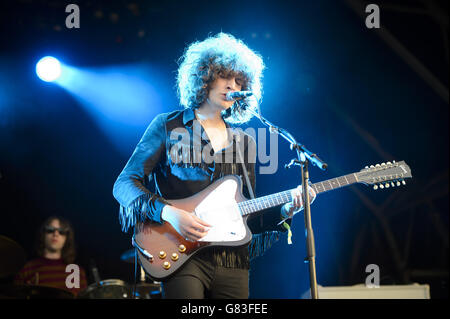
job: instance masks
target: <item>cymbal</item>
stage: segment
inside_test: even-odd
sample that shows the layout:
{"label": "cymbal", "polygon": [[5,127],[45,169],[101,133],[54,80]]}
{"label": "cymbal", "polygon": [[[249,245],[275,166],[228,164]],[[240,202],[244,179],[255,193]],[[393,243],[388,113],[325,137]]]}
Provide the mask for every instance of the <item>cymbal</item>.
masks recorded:
{"label": "cymbal", "polygon": [[29,285],[2,285],[0,288],[0,299],[74,299],[74,295],[68,291],[62,289],[45,286]]}
{"label": "cymbal", "polygon": [[0,260],[2,261],[0,264],[0,278],[4,278],[15,274],[20,271],[25,264],[26,260],[26,254],[23,248],[17,243],[13,240],[7,237],[0,235]]}
{"label": "cymbal", "polygon": [[126,251],[120,257],[122,261],[130,263],[134,263],[135,261],[135,249],[131,249]]}

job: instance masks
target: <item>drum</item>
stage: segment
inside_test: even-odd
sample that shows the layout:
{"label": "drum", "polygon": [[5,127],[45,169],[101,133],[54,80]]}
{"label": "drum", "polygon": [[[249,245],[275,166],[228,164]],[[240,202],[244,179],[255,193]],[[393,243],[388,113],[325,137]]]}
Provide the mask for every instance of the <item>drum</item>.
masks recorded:
{"label": "drum", "polygon": [[4,285],[0,287],[0,299],[74,299],[74,295],[70,292],[62,289],[44,286],[32,285]]}
{"label": "drum", "polygon": [[162,287],[160,283],[148,283],[142,282],[144,283],[138,283],[135,288],[135,299],[162,299]]}
{"label": "drum", "polygon": [[12,275],[12,277],[20,271],[25,264],[26,260],[26,255],[25,251],[18,243],[11,239],[7,237],[0,235],[0,261],[1,259],[0,268],[0,278],[6,278]]}
{"label": "drum", "polygon": [[96,283],[89,285],[86,289],[79,293],[77,298],[82,299],[132,299],[132,291],[130,287],[123,281],[118,279],[109,279],[98,282],[100,283]]}

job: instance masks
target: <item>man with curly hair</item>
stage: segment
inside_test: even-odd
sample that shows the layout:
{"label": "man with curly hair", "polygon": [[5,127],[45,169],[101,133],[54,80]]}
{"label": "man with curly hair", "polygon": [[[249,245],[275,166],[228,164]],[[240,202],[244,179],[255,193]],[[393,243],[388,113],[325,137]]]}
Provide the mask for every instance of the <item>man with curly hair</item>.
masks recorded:
{"label": "man with curly hair", "polygon": [[[251,112],[261,100],[262,90],[261,82],[264,65],[261,56],[250,49],[241,41],[229,34],[220,33],[201,42],[195,42],[188,46],[180,60],[177,80],[180,103],[185,109],[157,115],[152,121],[114,185],[113,193],[120,205],[120,219],[124,232],[136,224],[149,219],[157,223],[169,222],[186,240],[198,241],[208,233],[209,224],[193,214],[170,205],[166,199],[180,199],[194,195],[221,177],[232,174],[238,175],[251,184],[244,182],[243,194],[249,199],[255,187],[256,142],[254,138],[232,126],[248,122],[252,116]],[[238,247],[209,247],[200,251],[177,272],[163,283],[163,297],[170,298],[249,298],[249,277],[250,259],[263,254],[280,235],[286,229],[278,225],[282,219],[291,217],[302,208],[299,186],[291,202],[281,206],[273,209],[247,222],[254,236],[250,245]],[[252,91],[254,99],[245,100],[249,107],[243,108],[239,102],[226,100],[227,92]],[[243,152],[244,163],[239,161],[239,149]]]}

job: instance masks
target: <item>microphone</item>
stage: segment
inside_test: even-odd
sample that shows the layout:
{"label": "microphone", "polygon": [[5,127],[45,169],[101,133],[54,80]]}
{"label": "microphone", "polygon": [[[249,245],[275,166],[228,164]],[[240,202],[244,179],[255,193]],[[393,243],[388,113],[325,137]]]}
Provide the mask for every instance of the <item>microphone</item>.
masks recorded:
{"label": "microphone", "polygon": [[226,100],[230,101],[233,100],[239,100],[247,97],[252,95],[254,94],[250,91],[238,91],[236,92],[228,92],[226,95]]}

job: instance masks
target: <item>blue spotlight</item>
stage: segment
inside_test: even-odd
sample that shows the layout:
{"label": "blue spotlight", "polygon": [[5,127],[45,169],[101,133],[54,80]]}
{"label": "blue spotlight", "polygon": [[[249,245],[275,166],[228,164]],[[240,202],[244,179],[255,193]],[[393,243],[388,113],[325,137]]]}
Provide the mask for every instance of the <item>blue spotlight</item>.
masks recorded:
{"label": "blue spotlight", "polygon": [[59,61],[55,58],[50,56],[46,56],[46,57],[41,58],[36,65],[36,72],[39,78],[44,81],[49,82],[56,81],[54,80],[58,79],[61,74],[61,65]]}

